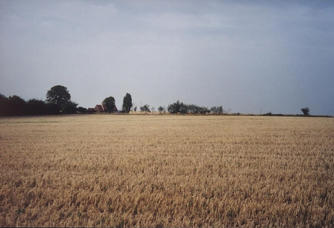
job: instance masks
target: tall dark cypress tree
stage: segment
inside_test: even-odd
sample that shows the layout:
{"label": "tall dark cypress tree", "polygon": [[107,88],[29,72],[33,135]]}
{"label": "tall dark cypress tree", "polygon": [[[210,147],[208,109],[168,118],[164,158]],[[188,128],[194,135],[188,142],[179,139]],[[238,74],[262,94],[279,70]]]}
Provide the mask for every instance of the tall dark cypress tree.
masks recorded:
{"label": "tall dark cypress tree", "polygon": [[131,95],[128,93],[127,92],[123,99],[123,104],[122,111],[126,113],[129,113],[131,109],[132,105],[133,107],[132,99]]}

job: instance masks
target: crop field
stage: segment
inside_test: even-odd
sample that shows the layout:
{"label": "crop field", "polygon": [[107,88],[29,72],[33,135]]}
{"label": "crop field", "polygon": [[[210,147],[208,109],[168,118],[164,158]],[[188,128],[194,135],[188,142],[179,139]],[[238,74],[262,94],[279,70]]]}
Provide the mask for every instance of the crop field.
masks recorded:
{"label": "crop field", "polygon": [[217,116],[139,115],[97,115],[0,118],[0,226],[107,226],[174,227],[211,226],[209,227],[254,226],[311,226],[334,226],[334,118]]}

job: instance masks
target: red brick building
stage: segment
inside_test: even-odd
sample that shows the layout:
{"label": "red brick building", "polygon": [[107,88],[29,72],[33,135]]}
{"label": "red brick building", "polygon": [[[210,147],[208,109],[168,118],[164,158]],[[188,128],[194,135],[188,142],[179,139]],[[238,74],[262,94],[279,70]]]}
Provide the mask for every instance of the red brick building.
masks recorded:
{"label": "red brick building", "polygon": [[96,105],[95,107],[95,111],[98,112],[104,112],[103,106],[101,105]]}

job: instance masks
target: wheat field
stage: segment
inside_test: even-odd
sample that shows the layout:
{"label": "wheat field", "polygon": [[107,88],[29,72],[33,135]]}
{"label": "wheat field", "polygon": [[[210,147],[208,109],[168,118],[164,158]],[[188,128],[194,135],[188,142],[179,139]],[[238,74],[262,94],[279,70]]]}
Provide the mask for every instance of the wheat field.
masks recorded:
{"label": "wheat field", "polygon": [[44,226],[151,227],[222,227],[241,226],[252,227],[256,226],[267,227],[273,226],[304,227],[334,226],[334,118],[326,118],[219,116],[139,115],[75,115],[67,116],[0,118],[0,226]]}

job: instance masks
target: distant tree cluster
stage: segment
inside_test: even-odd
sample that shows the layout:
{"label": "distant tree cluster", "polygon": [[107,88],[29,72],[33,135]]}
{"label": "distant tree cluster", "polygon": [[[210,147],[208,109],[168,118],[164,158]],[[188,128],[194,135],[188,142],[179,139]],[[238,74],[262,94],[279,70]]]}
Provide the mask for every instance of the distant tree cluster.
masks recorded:
{"label": "distant tree cluster", "polygon": [[20,97],[15,95],[7,97],[1,94],[0,95],[0,115],[3,116],[10,116],[31,115],[37,115],[58,114],[59,112],[59,108],[58,106],[51,103],[47,103],[43,100],[33,99],[26,101]]}
{"label": "distant tree cluster", "polygon": [[223,107],[221,106],[213,106],[212,108],[211,106],[210,112],[214,114],[223,114]]}
{"label": "distant tree cluster", "polygon": [[151,110],[149,106],[149,105],[146,104],[142,106],[141,105],[140,110],[142,112],[151,112]]}
{"label": "distant tree cluster", "polygon": [[3,95],[0,95],[0,115],[5,116],[35,115],[41,115],[62,114],[85,113],[89,113],[89,111],[82,107],[77,108],[77,104],[70,100],[71,97],[69,92],[66,87],[60,85],[56,85],[50,89],[47,93],[46,97],[46,101],[35,99],[31,99],[27,101],[16,95],[7,97]]}
{"label": "distant tree cluster", "polygon": [[[46,100],[30,99],[32,100],[27,101],[16,95],[7,97],[1,94],[0,95],[0,116],[9,116],[32,115],[38,115],[61,114],[73,114],[77,113],[84,114],[88,114],[96,112],[106,112],[111,113],[118,112],[117,108],[115,104],[115,100],[113,96],[108,97],[103,100],[101,105],[96,105],[96,108],[90,108],[78,107],[77,108],[78,104],[72,101],[70,93],[66,87],[61,85],[56,85],[46,92]],[[123,100],[122,113],[129,113],[133,105],[131,95],[127,92]]]}
{"label": "distant tree cluster", "polygon": [[182,102],[178,101],[174,103],[173,103],[168,106],[168,112],[172,113],[191,114],[206,114],[210,113],[217,114],[223,114],[223,107],[221,106],[215,106],[210,109],[210,111],[207,107],[203,107],[192,104],[185,104]]}
{"label": "distant tree cluster", "polygon": [[[94,109],[98,112],[104,112],[113,113],[118,112],[118,110],[115,103],[115,98],[111,96],[110,96],[106,98],[105,98],[102,103],[102,106],[98,105]],[[120,112],[125,113],[129,113],[133,105],[131,95],[128,93],[127,92],[123,99],[122,111]]]}

